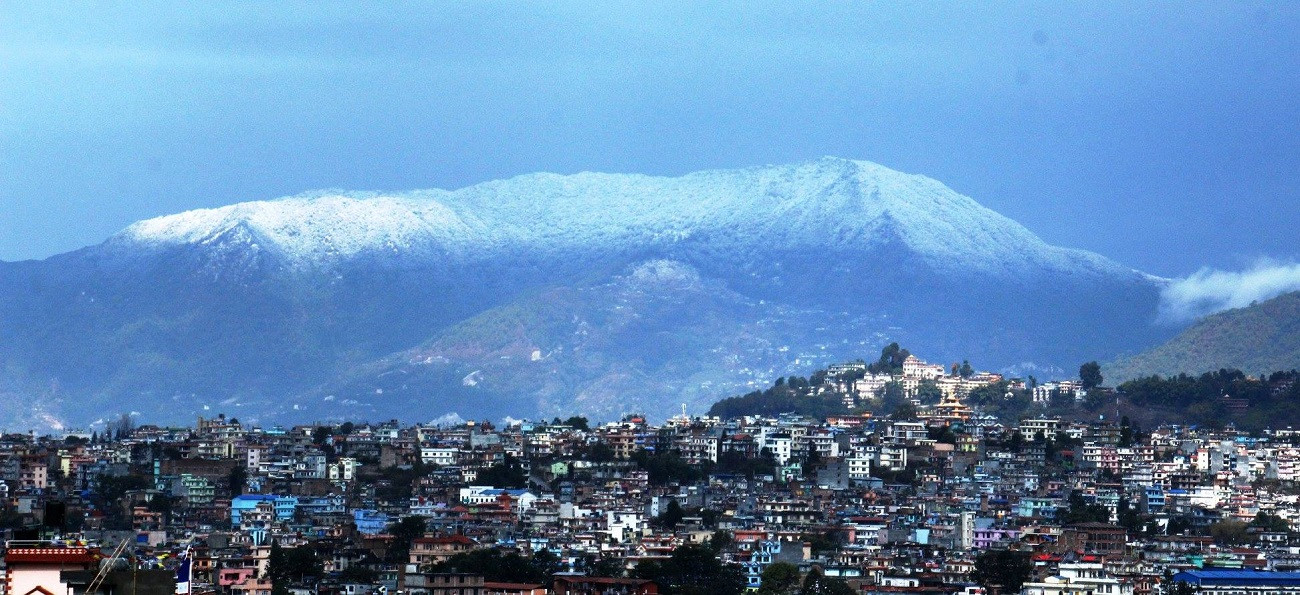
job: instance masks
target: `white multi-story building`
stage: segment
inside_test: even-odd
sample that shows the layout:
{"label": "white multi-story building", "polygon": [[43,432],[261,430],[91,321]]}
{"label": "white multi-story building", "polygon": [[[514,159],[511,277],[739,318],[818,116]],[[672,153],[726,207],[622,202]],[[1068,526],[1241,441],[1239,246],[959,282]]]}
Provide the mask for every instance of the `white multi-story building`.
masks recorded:
{"label": "white multi-story building", "polygon": [[850,479],[859,480],[864,480],[870,478],[871,462],[871,457],[856,453],[847,459],[848,467],[848,474]]}
{"label": "white multi-story building", "polygon": [[441,467],[455,465],[457,456],[459,449],[452,447],[421,447],[420,452],[421,462],[427,465],[433,465]]}
{"label": "white multi-story building", "polygon": [[1019,425],[1019,431],[1027,437],[1032,438],[1040,434],[1046,437],[1053,437],[1060,427],[1061,421],[1058,419],[1050,419],[1043,418],[1039,419],[1026,419],[1021,421]]}
{"label": "white multi-story building", "polygon": [[900,422],[893,422],[886,430],[884,437],[887,441],[898,444],[912,443],[919,440],[924,440],[929,438],[928,430],[925,424],[921,422]]}
{"label": "white multi-story building", "polygon": [[790,434],[781,432],[763,436],[762,448],[767,449],[778,463],[784,465],[790,461],[793,445],[793,440]]}
{"label": "white multi-story building", "polygon": [[642,514],[634,511],[607,511],[606,516],[606,527],[605,531],[611,538],[620,543],[637,541],[648,532],[648,522]]}
{"label": "white multi-story building", "polygon": [[903,362],[903,376],[906,378],[927,379],[934,380],[944,376],[944,366],[940,364],[929,364],[913,355],[909,355]]}
{"label": "white multi-story building", "polygon": [[1034,387],[1032,394],[1033,402],[1038,404],[1045,405],[1050,403],[1054,395],[1060,395],[1076,401],[1082,399],[1086,394],[1082,387],[1082,382],[1066,380],[1045,383]]}
{"label": "white multi-story building", "polygon": [[1043,581],[1026,583],[1022,586],[1021,595],[1131,595],[1134,591],[1132,584],[1109,576],[1100,563],[1061,563],[1056,575],[1046,577]]}
{"label": "white multi-story building", "polygon": [[908,459],[906,447],[883,445],[881,446],[867,446],[862,448],[860,456],[869,457],[872,466],[892,470],[900,470],[906,468]]}
{"label": "white multi-story building", "polygon": [[329,465],[328,470],[328,479],[332,481],[340,481],[349,482],[354,480],[358,463],[356,459],[351,457],[344,457]]}
{"label": "white multi-story building", "polygon": [[887,374],[868,374],[854,383],[854,391],[861,395],[876,396],[880,394],[885,388],[887,384],[893,380],[893,377]]}

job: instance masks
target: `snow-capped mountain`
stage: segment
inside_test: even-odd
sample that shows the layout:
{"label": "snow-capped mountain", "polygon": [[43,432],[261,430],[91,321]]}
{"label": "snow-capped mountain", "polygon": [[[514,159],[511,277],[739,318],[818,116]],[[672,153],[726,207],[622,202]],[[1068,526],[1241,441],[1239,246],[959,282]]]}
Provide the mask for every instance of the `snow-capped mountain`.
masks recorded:
{"label": "snow-capped mountain", "polygon": [[[247,418],[278,413],[325,416],[345,402],[364,408],[359,414],[434,417],[451,409],[470,417],[508,401],[518,415],[567,411],[616,414],[609,400],[636,402],[653,414],[727,395],[747,385],[838,358],[869,356],[885,340],[904,339],[913,350],[937,358],[970,358],[989,368],[1024,362],[1064,366],[1149,345],[1161,333],[1150,325],[1160,281],[1092,253],[1051,246],[1018,224],[933,180],[865,162],[826,158],[798,164],[700,172],[674,178],[619,174],[531,174],[459,189],[387,193],[326,192],[182,213],[139,222],[99,245],[43,261],[0,264],[0,358],[6,371],[0,390],[39,397],[48,409],[73,398],[113,413],[129,398],[172,416],[219,407]],[[75,420],[84,416],[65,405],[60,413]]]}
{"label": "snow-capped mountain", "polygon": [[790,249],[857,249],[895,238],[935,268],[1014,275],[1015,271],[1039,269],[1117,275],[1133,272],[1095,254],[1050,246],[1022,226],[931,179],[897,172],[873,163],[827,158],[793,165],[699,172],[676,178],[590,173],[573,175],[533,174],[452,191],[434,190],[388,195],[325,193],[187,212],[144,221],[129,227],[116,238],[120,242],[152,247],[205,246],[237,229],[246,229],[249,250],[270,250],[295,268],[331,268],[366,255],[387,255],[408,259],[483,258],[511,252],[621,251],[628,246],[666,248],[700,243],[741,245],[760,235],[768,247]]}

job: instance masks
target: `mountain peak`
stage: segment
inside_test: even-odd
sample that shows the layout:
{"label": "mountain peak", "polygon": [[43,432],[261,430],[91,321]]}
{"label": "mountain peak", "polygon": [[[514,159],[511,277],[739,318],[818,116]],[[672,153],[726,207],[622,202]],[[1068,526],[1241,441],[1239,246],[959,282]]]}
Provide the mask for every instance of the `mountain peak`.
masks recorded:
{"label": "mountain peak", "polygon": [[[652,414],[660,401],[698,402],[785,374],[806,373],[811,366],[864,355],[884,342],[898,341],[949,359],[978,354],[992,365],[1030,361],[1063,367],[1145,340],[1159,291],[1152,281],[1097,255],[1047,245],[1023,227],[927,177],[897,172],[870,162],[827,157],[804,162],[661,177],[631,174],[532,174],[455,189],[386,193],[321,192],[170,215],[136,223],[103,244],[44,261],[0,266],[0,318],[9,341],[0,342],[0,369],[23,372],[5,381],[35,396],[51,377],[94,410],[116,410],[123,403],[148,403],[153,414],[187,416],[248,399],[244,412],[271,415],[286,401],[254,395],[315,395],[313,387],[372,405],[373,416],[445,413],[450,405],[475,415],[510,402],[530,411],[608,411],[630,402]],[[414,367],[403,353],[422,344],[448,347]],[[338,403],[321,401],[315,411],[332,415]],[[479,371],[482,381],[467,389],[462,379]]]}
{"label": "mountain peak", "polygon": [[199,247],[241,222],[270,249],[278,249],[294,267],[333,266],[365,255],[384,254],[409,258],[447,258],[510,249],[556,253],[576,250],[606,252],[618,246],[678,246],[704,237],[753,236],[774,249],[855,252],[895,240],[937,270],[1006,275],[1033,269],[1074,270],[1094,274],[1136,274],[1095,254],[1052,247],[1019,224],[927,177],[902,173],[874,163],[829,156],[792,164],[697,172],[678,177],[593,173],[533,174],[479,184],[451,191],[437,189],[390,194],[330,192],[199,210],[142,221],[122,232],[116,239],[155,248],[185,245]]}

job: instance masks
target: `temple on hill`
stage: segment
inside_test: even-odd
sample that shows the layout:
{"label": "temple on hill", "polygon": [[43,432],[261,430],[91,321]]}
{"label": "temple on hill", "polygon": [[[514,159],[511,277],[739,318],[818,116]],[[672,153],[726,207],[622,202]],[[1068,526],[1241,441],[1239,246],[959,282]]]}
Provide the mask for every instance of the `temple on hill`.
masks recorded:
{"label": "temple on hill", "polygon": [[970,407],[963,403],[957,394],[944,394],[939,403],[930,407],[928,412],[920,416],[929,425],[935,427],[965,423],[972,417],[973,411]]}

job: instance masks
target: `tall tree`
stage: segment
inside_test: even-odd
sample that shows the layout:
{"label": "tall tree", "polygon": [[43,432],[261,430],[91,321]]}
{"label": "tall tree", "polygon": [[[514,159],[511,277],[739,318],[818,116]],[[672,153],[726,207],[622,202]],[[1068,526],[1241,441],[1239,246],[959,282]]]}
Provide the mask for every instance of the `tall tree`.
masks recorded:
{"label": "tall tree", "polygon": [[935,380],[929,379],[925,379],[920,382],[917,389],[916,398],[921,402],[925,404],[933,404],[938,402],[943,398],[943,393]]}
{"label": "tall tree", "polygon": [[389,525],[387,531],[393,538],[388,550],[388,558],[390,562],[404,563],[408,559],[411,545],[415,539],[423,536],[426,530],[426,519],[421,516],[406,516],[396,522]]}
{"label": "tall tree", "polygon": [[721,529],[716,529],[713,533],[709,541],[708,546],[715,554],[719,554],[734,542],[734,536],[731,532]]}
{"label": "tall tree", "polygon": [[1257,527],[1265,531],[1282,532],[1291,532],[1290,523],[1283,518],[1279,516],[1260,511],[1250,523],[1250,526]]}
{"label": "tall tree", "polygon": [[323,564],[312,547],[304,545],[286,550],[284,556],[283,575],[288,581],[300,584],[309,584],[319,579],[323,574]]}
{"label": "tall tree", "polygon": [[745,590],[745,579],[739,565],[723,563],[711,548],[697,545],[687,545],[676,548],[668,559],[645,561],[638,564],[633,572],[633,576],[655,581],[662,595],[741,595]]}
{"label": "tall tree", "polygon": [[670,499],[664,510],[655,521],[661,526],[670,529],[675,529],[681,522],[685,516],[685,512],[676,499]]}
{"label": "tall tree", "polygon": [[882,349],[881,355],[878,361],[873,363],[868,366],[868,371],[873,374],[897,374],[901,371],[903,363],[910,354],[907,349],[902,349],[897,342],[890,344]]}
{"label": "tall tree", "polygon": [[612,557],[602,557],[598,559],[590,562],[586,566],[588,575],[595,577],[605,577],[622,578],[625,573],[625,562],[622,558]]}
{"label": "tall tree", "polygon": [[121,440],[129,436],[134,428],[134,422],[129,413],[122,413],[116,421],[110,423],[107,431],[111,439]]}
{"label": "tall tree", "polygon": [[272,584],[272,595],[289,595],[285,552],[276,540],[272,539],[268,562],[266,579],[267,577]]}
{"label": "tall tree", "polygon": [[1110,521],[1110,513],[1108,508],[1102,505],[1087,502],[1080,490],[1073,490],[1067,498],[1068,507],[1057,512],[1057,521],[1064,525],[1079,523],[1105,523]]}
{"label": "tall tree", "polygon": [[244,465],[240,464],[236,464],[231,470],[228,476],[228,487],[231,497],[237,496],[243,493],[247,482],[247,471]]}
{"label": "tall tree", "polygon": [[986,550],[978,555],[975,560],[975,568],[971,575],[972,580],[987,588],[999,585],[1002,593],[1017,593],[1032,574],[1034,569],[1030,553],[1006,550]]}
{"label": "tall tree", "polygon": [[786,562],[775,562],[768,565],[761,574],[761,583],[758,591],[759,595],[794,595],[798,589],[801,577],[797,566]]}
{"label": "tall tree", "polygon": [[1102,385],[1103,379],[1100,365],[1095,361],[1091,361],[1081,365],[1079,371],[1079,377],[1084,389],[1088,390]]}
{"label": "tall tree", "polygon": [[894,410],[890,415],[891,419],[898,421],[903,421],[916,420],[918,413],[916,406],[909,401],[902,401]]}
{"label": "tall tree", "polygon": [[853,595],[857,592],[844,580],[833,577],[826,577],[819,568],[814,567],[805,578],[798,595]]}
{"label": "tall tree", "polygon": [[515,552],[507,552],[494,548],[483,548],[457,554],[447,560],[431,565],[428,570],[435,573],[463,573],[483,576],[486,580],[498,582],[529,583],[547,583],[560,568],[558,557],[544,549],[538,551],[530,558]]}
{"label": "tall tree", "polygon": [[488,485],[500,488],[524,488],[527,482],[527,475],[518,459],[507,453],[504,461],[485,470],[480,473],[477,480],[479,484]]}
{"label": "tall tree", "polygon": [[1210,536],[1214,539],[1216,543],[1223,545],[1239,545],[1245,543],[1249,540],[1248,525],[1244,522],[1236,520],[1222,520],[1209,525],[1208,529]]}
{"label": "tall tree", "polygon": [[1126,448],[1132,446],[1134,441],[1134,432],[1129,420],[1128,416],[1123,416],[1120,425],[1120,434],[1118,446]]}

